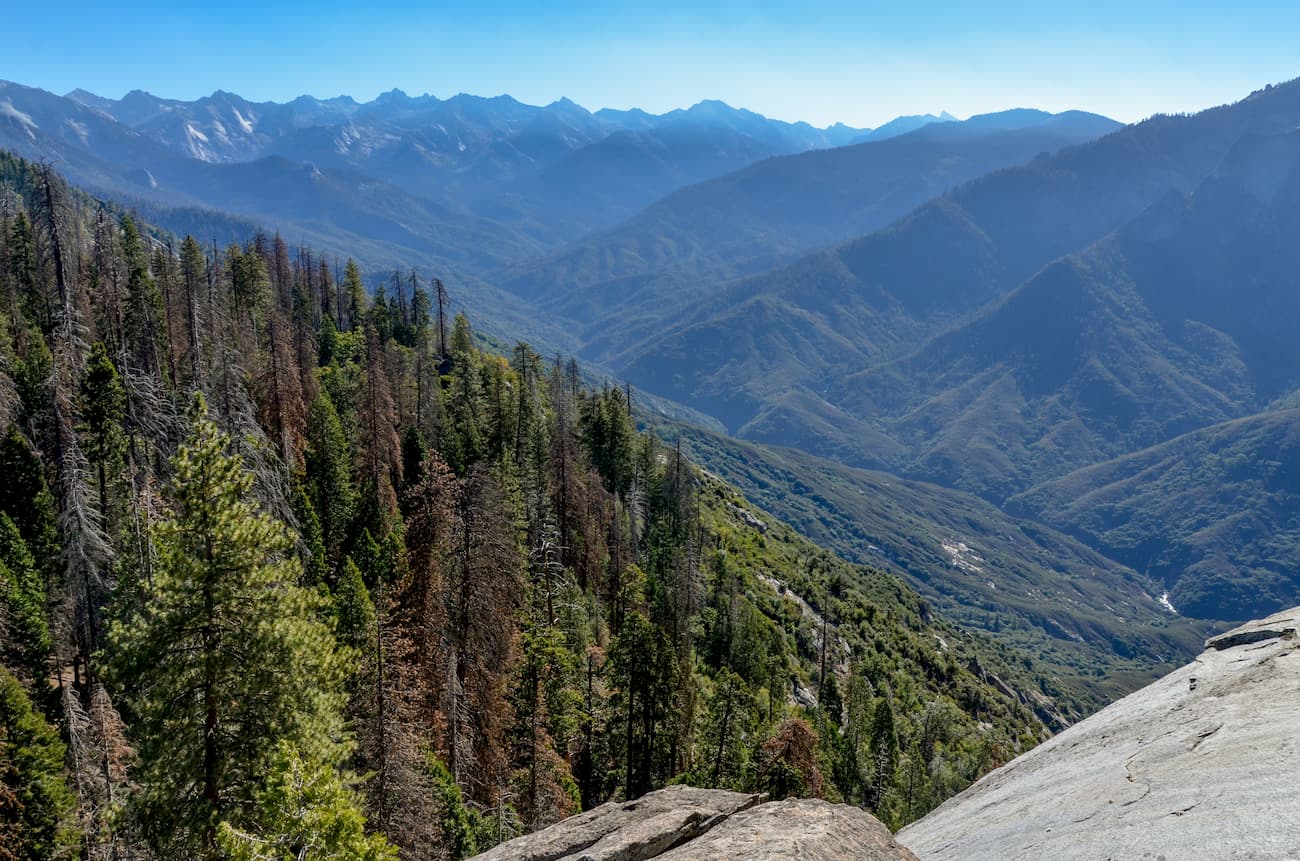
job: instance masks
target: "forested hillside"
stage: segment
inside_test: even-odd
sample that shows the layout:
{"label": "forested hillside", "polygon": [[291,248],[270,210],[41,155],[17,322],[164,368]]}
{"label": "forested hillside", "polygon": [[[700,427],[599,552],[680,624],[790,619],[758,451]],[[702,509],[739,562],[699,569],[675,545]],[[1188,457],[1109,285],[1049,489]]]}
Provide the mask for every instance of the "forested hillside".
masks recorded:
{"label": "forested hillside", "polygon": [[[820,545],[850,560],[895,571],[945,619],[1033,657],[1030,673],[1071,721],[1087,715],[1162,674],[1199,648],[1218,625],[1181,615],[1162,602],[1162,577],[1146,575],[1146,559],[1108,547],[1098,552],[1083,524],[1095,521],[1097,512],[1085,520],[1074,508],[1035,520],[1008,512],[967,493],[879,472],[852,468],[796,450],[741,441],[664,419],[654,420],[665,435],[682,436],[684,449],[753,500]],[[1266,526],[1276,495],[1259,492],[1253,482],[1238,489],[1217,510],[1196,497],[1222,477],[1215,473],[1190,474],[1172,457],[1164,461],[1171,479],[1187,483],[1176,496],[1163,483],[1136,497],[1131,508],[1142,508],[1141,528],[1123,529],[1134,512],[1123,508],[1113,521],[1120,533],[1164,550],[1153,524],[1172,510],[1184,511],[1179,540],[1201,527],[1215,535],[1213,562],[1246,556],[1240,546],[1229,549],[1235,537],[1255,538]],[[1252,525],[1254,532],[1220,529],[1211,516],[1238,504],[1236,522]],[[1274,554],[1261,554],[1275,570],[1291,541],[1289,529],[1273,541]],[[1266,460],[1261,472],[1283,478],[1275,460]],[[1073,502],[1081,499],[1078,485],[1062,488],[1062,495]],[[1250,440],[1261,450],[1270,438]]]}
{"label": "forested hillside", "polygon": [[[1025,317],[1006,329],[985,325],[1020,286],[1062,256],[1081,252],[1134,221],[1155,205],[1188,195],[1236,160],[1238,176],[1283,159],[1272,147],[1249,141],[1293,134],[1300,117],[1300,81],[1257,92],[1233,104],[1183,116],[1159,116],[1018,167],[995,171],[925,204],[889,227],[716,291],[696,290],[702,297],[677,310],[671,325],[608,361],[620,373],[662,395],[716,416],[738,437],[802,448],[847,463],[960,486],[996,502],[1023,488],[958,480],[962,471],[986,469],[1004,478],[1041,460],[1067,469],[1105,458],[1071,427],[1059,428],[1044,441],[1048,451],[1004,451],[998,428],[1036,422],[1008,392],[1000,374],[987,374],[986,354],[1005,355],[1012,373],[1043,373],[1018,355]],[[1248,220],[1231,225],[1248,237],[1273,229],[1247,209],[1219,213]],[[958,325],[975,334],[938,362],[928,363],[929,356],[955,343],[948,331]],[[1122,426],[1130,417],[1104,400],[1093,409]],[[1197,294],[1223,292],[1222,269],[1215,269]],[[1248,265],[1238,247],[1215,264]],[[1043,330],[1045,350],[1049,355],[1061,337]],[[1169,266],[1188,263],[1170,255],[1159,262]],[[1156,232],[1146,242],[1161,248]],[[1216,251],[1193,245],[1205,257]]]}
{"label": "forested hillside", "polygon": [[887,139],[766,159],[745,168],[673,192],[621,224],[570,243],[546,257],[516,265],[498,279],[505,288],[582,325],[585,355],[614,357],[673,321],[665,309],[680,311],[683,286],[694,287],[693,304],[737,276],[763,272],[800,254],[882,228],[930,198],[992,171],[1024,163],[1041,154],[1094,139],[1120,126],[1107,118],[1075,113],[1052,116],[1033,126],[1008,118],[1006,128],[980,117],[929,126]]}
{"label": "forested hillside", "polygon": [[1169,598],[1181,612],[1209,618],[1241,619],[1264,616],[1295,604],[1297,589],[1294,561],[1300,535],[1297,513],[1300,412],[1293,408],[1271,411],[1202,428],[1140,452],[1088,467],[1011,498],[1007,506],[1073,533],[1111,556],[1160,578],[1169,585]]}
{"label": "forested hillside", "polygon": [[261,233],[222,248],[162,233],[67,187],[54,171],[3,155],[0,169],[0,709],[0,858],[459,858],[583,808],[676,781],[849,800],[898,827],[1044,736],[1060,716],[1030,658],[993,648],[942,622],[898,579],[819,550],[632,422],[630,389],[584,387],[578,365],[517,344],[503,355],[486,350],[463,315],[451,320],[442,283],[416,271],[393,273],[371,297],[363,271]]}

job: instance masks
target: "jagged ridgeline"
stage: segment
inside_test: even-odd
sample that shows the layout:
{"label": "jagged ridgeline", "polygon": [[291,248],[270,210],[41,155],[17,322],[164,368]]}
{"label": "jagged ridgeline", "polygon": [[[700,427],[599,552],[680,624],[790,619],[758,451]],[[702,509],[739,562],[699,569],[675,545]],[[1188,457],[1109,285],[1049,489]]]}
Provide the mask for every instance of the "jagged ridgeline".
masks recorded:
{"label": "jagged ridgeline", "polygon": [[0,855],[28,858],[294,858],[460,858],[614,797],[631,797],[672,782],[844,800],[868,807],[897,828],[1043,737],[1046,726],[997,676],[1011,672],[965,635],[931,618],[926,604],[894,577],[841,561],[745,503],[738,492],[633,424],[627,390],[585,387],[576,364],[542,357],[522,343],[500,356],[481,349],[466,318],[446,319],[441,285],[416,271],[387,277],[372,297],[361,272],[260,234],[226,247],[165,235],[70,188],[50,169],[0,155],[0,651]]}

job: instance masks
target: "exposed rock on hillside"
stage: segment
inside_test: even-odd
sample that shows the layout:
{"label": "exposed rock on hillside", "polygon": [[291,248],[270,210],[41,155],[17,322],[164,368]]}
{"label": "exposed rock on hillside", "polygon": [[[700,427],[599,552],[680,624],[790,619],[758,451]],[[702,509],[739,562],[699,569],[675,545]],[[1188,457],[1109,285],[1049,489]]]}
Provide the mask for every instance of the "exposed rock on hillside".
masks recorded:
{"label": "exposed rock on hillside", "polygon": [[1295,729],[1296,704],[1300,701],[1300,608],[1294,608],[1212,639],[1197,660],[1119,701],[989,775],[899,834],[899,840],[927,861],[995,859],[1208,858],[1255,859],[1300,858],[1300,802],[1296,797],[1295,775],[1300,772],[1300,750]]}
{"label": "exposed rock on hillside", "polygon": [[811,861],[851,858],[867,861],[917,861],[913,854],[897,844],[884,826],[861,809],[806,798],[764,803],[759,796],[673,785],[630,802],[610,802],[539,832],[512,840],[478,857],[478,861],[642,861],[656,857],[668,861],[704,861],[708,859],[745,859],[749,861],[797,858]]}
{"label": "exposed rock on hillside", "polygon": [[730,817],[703,835],[661,856],[666,861],[709,861],[713,859],[749,859],[755,861],[770,859],[799,859],[803,861],[833,861],[837,859],[861,859],[867,861],[915,861],[917,857],[896,842],[886,827],[862,809],[813,799],[790,799],[759,805]]}

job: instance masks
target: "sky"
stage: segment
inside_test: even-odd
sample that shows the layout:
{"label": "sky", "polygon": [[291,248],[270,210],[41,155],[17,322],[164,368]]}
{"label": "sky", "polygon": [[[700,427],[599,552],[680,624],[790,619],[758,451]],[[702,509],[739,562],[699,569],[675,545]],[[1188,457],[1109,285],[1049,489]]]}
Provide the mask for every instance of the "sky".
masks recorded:
{"label": "sky", "polygon": [[9,32],[0,55],[0,78],[61,93],[79,87],[116,99],[136,87],[169,98],[193,99],[221,88],[256,101],[347,94],[364,101],[392,88],[446,98],[459,92],[488,96],[506,93],[533,105],[568,97],[590,109],[639,107],[656,113],[714,98],[784,120],[873,127],[899,115],[947,110],[959,116],[1015,107],[1091,110],[1131,122],[1158,112],[1190,111],[1239,99],[1254,89],[1300,76],[1300,2],[1289,0],[1206,2],[1195,0],[1046,0],[795,2],[672,1],[583,3],[564,0],[521,2],[369,2],[244,0],[144,2],[0,0],[0,17]]}

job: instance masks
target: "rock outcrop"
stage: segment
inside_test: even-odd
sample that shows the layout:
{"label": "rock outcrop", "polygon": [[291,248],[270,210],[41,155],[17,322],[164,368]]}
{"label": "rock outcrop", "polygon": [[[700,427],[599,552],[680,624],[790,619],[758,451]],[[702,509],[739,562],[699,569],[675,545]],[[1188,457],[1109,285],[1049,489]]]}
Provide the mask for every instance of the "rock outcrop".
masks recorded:
{"label": "rock outcrop", "polygon": [[799,859],[814,861],[849,858],[867,861],[917,861],[914,855],[897,844],[884,826],[861,809],[804,798],[762,803],[762,796],[676,786],[660,790],[628,802],[611,802],[565,820],[539,832],[509,841],[477,857],[477,861],[640,861],[653,858],[668,861],[705,861],[709,859],[744,859],[748,861]]}
{"label": "rock outcrop", "polygon": [[899,833],[898,839],[926,861],[1130,859],[1300,859],[1300,730],[1296,721],[1300,702],[1300,607],[1244,626],[1206,642],[1206,650],[1192,663],[1117,702],[992,773]]}
{"label": "rock outcrop", "polygon": [[714,859],[772,859],[898,861],[1012,861],[1023,859],[1095,861],[1102,859],[1300,859],[1300,734],[1296,721],[1300,699],[1300,607],[1213,637],[1197,660],[1117,702],[988,775],[894,837],[872,816],[857,808],[806,799],[764,802],[760,796],[675,786],[630,801],[607,804],[477,856],[484,861],[710,861]]}
{"label": "rock outcrop", "polygon": [[869,861],[917,861],[916,856],[898,844],[885,826],[862,809],[813,799],[790,799],[761,804],[732,816],[704,834],[661,856],[662,861],[710,861],[714,859],[752,859],[756,861],[771,859],[798,859],[802,861],[837,861],[842,858]]}

